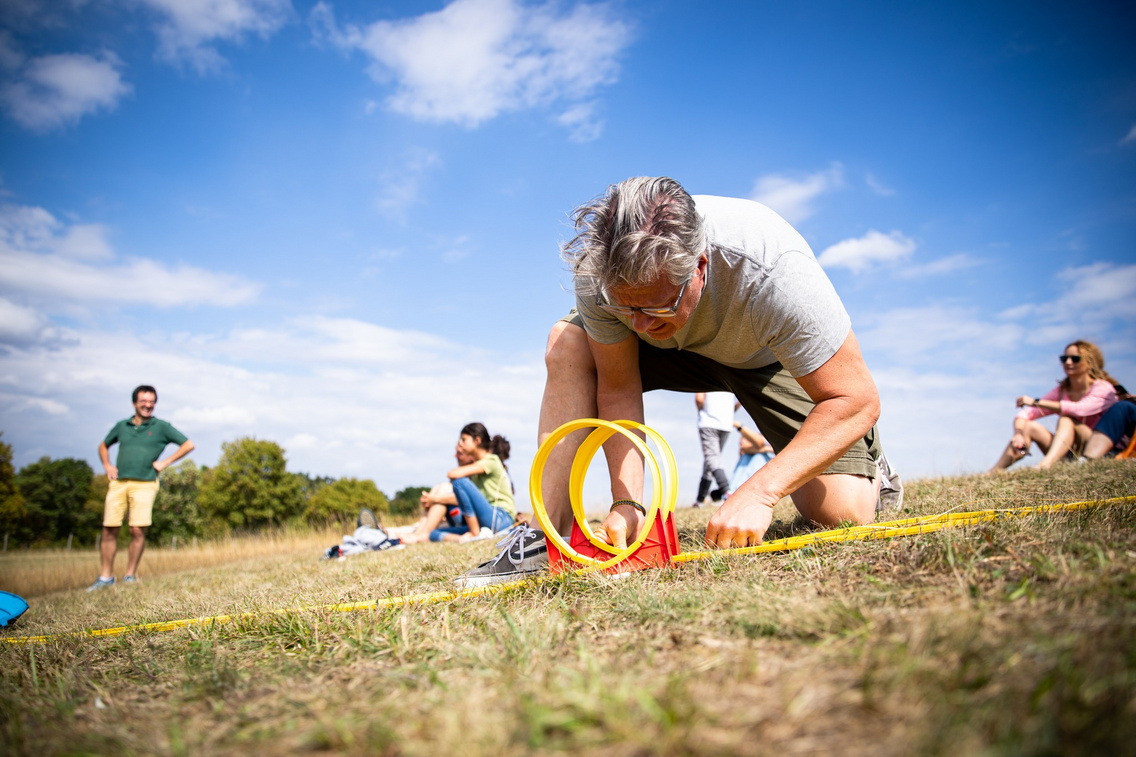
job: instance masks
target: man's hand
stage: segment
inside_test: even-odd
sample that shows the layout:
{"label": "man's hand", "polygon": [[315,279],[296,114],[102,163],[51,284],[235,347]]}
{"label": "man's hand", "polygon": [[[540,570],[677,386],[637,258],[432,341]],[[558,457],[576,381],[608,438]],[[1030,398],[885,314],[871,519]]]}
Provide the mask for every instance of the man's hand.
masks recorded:
{"label": "man's hand", "polygon": [[642,515],[632,505],[617,505],[609,514],[602,524],[600,531],[596,533],[597,537],[618,549],[626,549],[629,539],[633,542],[639,533]]}
{"label": "man's hand", "polygon": [[104,467],[108,480],[108,481],[112,481],[117,480],[118,476],[118,470],[116,466],[107,463]]}
{"label": "man's hand", "polygon": [[760,496],[754,495],[742,488],[733,494],[712,517],[707,527],[705,541],[709,547],[726,548],[742,547],[759,545],[772,520],[773,508],[777,501],[765,502]]}
{"label": "man's hand", "polygon": [[152,467],[159,473],[160,473],[170,465],[169,460],[158,460],[152,463]]}

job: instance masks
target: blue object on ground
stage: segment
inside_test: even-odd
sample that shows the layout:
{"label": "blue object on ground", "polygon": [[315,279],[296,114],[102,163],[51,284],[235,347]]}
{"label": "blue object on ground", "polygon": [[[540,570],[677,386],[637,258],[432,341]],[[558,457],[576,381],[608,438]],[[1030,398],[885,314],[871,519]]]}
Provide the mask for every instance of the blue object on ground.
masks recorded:
{"label": "blue object on ground", "polygon": [[28,608],[28,604],[22,597],[8,592],[0,591],[0,626],[6,626],[11,622],[20,617]]}

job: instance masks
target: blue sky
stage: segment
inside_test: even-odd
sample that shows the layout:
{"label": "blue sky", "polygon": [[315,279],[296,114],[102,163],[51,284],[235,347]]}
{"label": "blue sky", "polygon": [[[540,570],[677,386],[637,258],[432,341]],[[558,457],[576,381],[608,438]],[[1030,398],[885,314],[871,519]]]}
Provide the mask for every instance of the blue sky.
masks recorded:
{"label": "blue sky", "polygon": [[[880,426],[890,458],[910,478],[986,469],[1008,437],[1017,394],[1043,394],[1061,374],[1055,356],[1075,337],[1099,342],[1117,379],[1136,385],[1136,65],[1134,17],[1122,3],[966,2],[948,4],[836,3],[526,3],[509,0],[363,3],[274,0],[8,0],[0,11],[0,424],[20,466],[46,455],[88,458],[113,421],[129,414],[129,391],[138,382],[159,386],[158,412],[196,441],[198,464],[215,464],[223,442],[248,434],[281,442],[294,470],[372,478],[386,491],[440,480],[459,427],[475,418],[514,441],[513,473],[522,496],[533,453],[547,329],[573,302],[557,246],[569,237],[569,210],[629,175],[671,175],[694,193],[749,197],[769,204],[802,230],[844,300],[885,404]],[[669,439],[679,459],[683,496],[694,491],[700,460],[690,397],[649,396],[647,420]]]}

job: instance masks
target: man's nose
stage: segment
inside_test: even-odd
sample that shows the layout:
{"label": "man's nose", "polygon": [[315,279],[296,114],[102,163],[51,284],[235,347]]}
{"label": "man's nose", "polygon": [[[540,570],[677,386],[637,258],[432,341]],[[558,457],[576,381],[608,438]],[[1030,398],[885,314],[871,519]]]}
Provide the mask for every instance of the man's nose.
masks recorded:
{"label": "man's nose", "polygon": [[656,318],[638,311],[634,311],[632,315],[632,328],[637,332],[645,332],[654,325],[657,320]]}

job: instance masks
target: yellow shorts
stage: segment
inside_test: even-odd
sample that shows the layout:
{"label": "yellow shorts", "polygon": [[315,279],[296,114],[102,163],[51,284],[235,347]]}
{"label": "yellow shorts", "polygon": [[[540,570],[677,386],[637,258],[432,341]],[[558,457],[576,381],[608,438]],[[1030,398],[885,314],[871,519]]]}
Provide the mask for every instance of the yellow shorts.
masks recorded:
{"label": "yellow shorts", "polygon": [[159,481],[119,480],[110,481],[105,502],[103,526],[108,527],[118,527],[122,525],[129,508],[129,525],[133,527],[147,527],[151,525],[153,504],[159,489]]}

